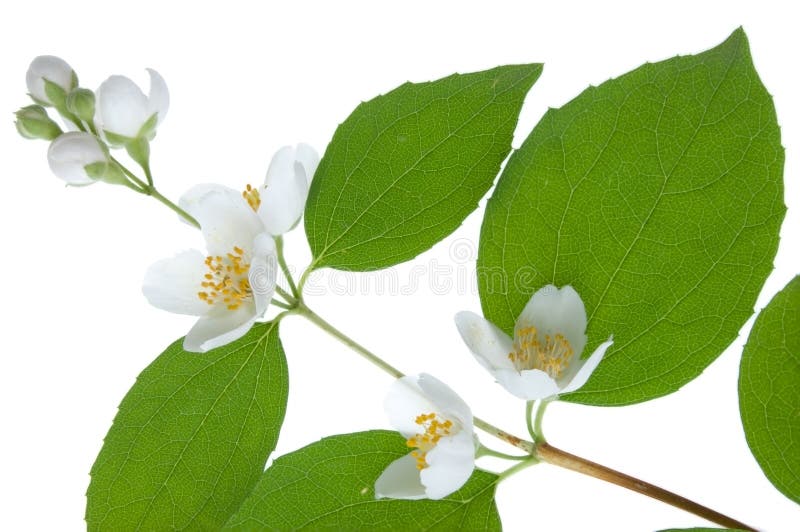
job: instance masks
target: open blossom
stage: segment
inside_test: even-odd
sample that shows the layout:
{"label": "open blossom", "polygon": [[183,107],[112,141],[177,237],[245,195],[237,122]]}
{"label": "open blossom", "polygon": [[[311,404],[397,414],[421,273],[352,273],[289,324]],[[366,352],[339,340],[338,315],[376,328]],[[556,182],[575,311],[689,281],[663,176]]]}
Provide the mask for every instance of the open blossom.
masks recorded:
{"label": "open blossom", "polygon": [[86,167],[99,164],[104,165],[109,164],[108,154],[95,136],[89,133],[81,132],[69,132],[59,136],[52,141],[48,150],[48,164],[55,175],[65,181],[70,185],[87,185],[96,182],[97,178],[90,177]]}
{"label": "open blossom", "polygon": [[114,75],[105,80],[96,91],[96,110],[95,121],[98,131],[104,133],[112,144],[122,144],[140,137],[152,138],[158,125],[165,119],[169,106],[169,93],[166,83],[159,73],[151,69],[147,69],[150,76],[150,89],[147,97],[133,81],[124,76]]}
{"label": "open blossom", "polygon": [[243,336],[266,310],[271,300],[276,284],[276,250],[274,240],[266,231],[260,217],[238,191],[219,185],[199,185],[189,190],[180,201],[180,206],[199,222],[206,242],[207,255],[193,249],[153,264],[146,273],[143,289],[144,295],[155,306],[171,312],[199,316],[199,319],[185,337],[184,348],[188,351],[203,352],[233,341]]}
{"label": "open blossom", "polygon": [[257,211],[269,233],[275,236],[281,235],[295,226],[302,215],[308,194],[309,185],[319,163],[319,157],[314,149],[309,145],[301,143],[294,147],[285,145],[275,153],[269,166],[264,183],[261,187],[248,189],[247,199]]}
{"label": "open blossom", "polygon": [[53,105],[54,103],[47,94],[45,80],[50,82],[61,88],[65,94],[68,93],[77,86],[78,82],[76,74],[70,66],[63,59],[53,56],[45,55],[36,57],[31,63],[26,74],[26,82],[29,94],[39,103],[49,105]]}
{"label": "open blossom", "polygon": [[471,312],[461,312],[456,315],[455,321],[461,335],[477,360],[512,394],[526,400],[548,399],[563,393],[575,391],[585,384],[602,359],[606,351],[613,343],[611,338],[598,346],[592,355],[583,361],[580,357],[587,342],[586,331],[587,320],[585,308],[579,295],[570,285],[559,289],[551,284],[535,292],[515,323],[513,340],[496,326],[484,318]]}
{"label": "open blossom", "polygon": [[393,384],[385,401],[385,409],[392,425],[407,439],[407,446],[414,449],[409,454],[394,461],[387,467],[375,483],[375,498],[418,499],[440,499],[456,491],[466,483],[474,470],[475,448],[472,412],[464,401],[445,384],[428,374],[400,378]]}

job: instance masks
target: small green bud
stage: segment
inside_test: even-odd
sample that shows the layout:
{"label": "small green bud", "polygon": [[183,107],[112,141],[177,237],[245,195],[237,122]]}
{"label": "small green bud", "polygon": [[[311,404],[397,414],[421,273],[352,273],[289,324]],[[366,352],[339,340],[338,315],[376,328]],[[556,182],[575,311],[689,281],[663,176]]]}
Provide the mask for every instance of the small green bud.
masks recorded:
{"label": "small green bud", "polygon": [[95,95],[91,90],[83,88],[76,88],[69,93],[66,100],[66,107],[68,111],[76,116],[81,120],[88,123],[92,123],[94,119],[95,109]]}
{"label": "small green bud", "polygon": [[62,134],[62,130],[48,115],[46,110],[41,105],[31,105],[23,108],[15,113],[17,119],[15,123],[18,131],[23,137],[30,139],[42,139],[50,141],[54,139]]}

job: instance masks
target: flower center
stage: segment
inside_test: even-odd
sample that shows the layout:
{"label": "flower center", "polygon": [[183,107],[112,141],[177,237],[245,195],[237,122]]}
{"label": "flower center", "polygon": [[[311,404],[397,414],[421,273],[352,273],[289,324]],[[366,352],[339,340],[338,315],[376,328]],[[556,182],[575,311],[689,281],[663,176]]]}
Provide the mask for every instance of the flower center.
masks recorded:
{"label": "flower center", "polygon": [[249,184],[248,184],[245,189],[242,193],[242,195],[247,202],[254,211],[257,211],[261,203],[260,193],[259,193],[258,189],[254,188]]}
{"label": "flower center", "polygon": [[442,418],[434,413],[423,414],[416,417],[415,422],[418,425],[424,430],[406,441],[406,446],[417,449],[410,454],[416,459],[416,466],[419,471],[427,467],[426,458],[427,452],[434,448],[435,446],[443,436],[449,436],[454,428],[454,424],[452,420]]}
{"label": "flower center", "polygon": [[544,336],[544,342],[540,341],[536,327],[530,326],[517,331],[514,342],[514,351],[507,356],[513,363],[517,371],[536,369],[546,372],[552,379],[557,379],[569,366],[574,352],[570,344],[564,336],[560,334]]}
{"label": "flower center", "polygon": [[204,280],[201,284],[203,291],[198,292],[198,297],[210,305],[224,304],[228,310],[236,310],[241,306],[242,302],[252,297],[252,290],[248,279],[249,263],[245,262],[244,250],[234,245],[232,253],[228,253],[224,256],[208,256],[205,261],[208,271],[204,276]]}

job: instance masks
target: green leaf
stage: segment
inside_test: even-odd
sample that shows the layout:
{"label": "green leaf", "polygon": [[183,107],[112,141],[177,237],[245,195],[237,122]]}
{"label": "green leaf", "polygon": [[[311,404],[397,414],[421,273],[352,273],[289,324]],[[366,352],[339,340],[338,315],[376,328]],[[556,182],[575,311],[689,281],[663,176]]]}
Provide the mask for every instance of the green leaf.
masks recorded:
{"label": "green leaf", "polygon": [[311,186],[305,212],[305,229],[313,254],[313,268],[328,267],[353,271],[376,270],[409,260],[431,247],[458,227],[490,187],[510,149],[519,111],[528,90],[540,75],[542,65],[532,64],[499,67],[483,72],[451,76],[436,81],[416,84],[407,83],[386,94],[359,105],[338,128],[321,161]]}
{"label": "green leaf", "polygon": [[477,470],[461,490],[439,501],[423,500],[416,501],[375,499],[373,487],[375,481],[389,463],[410,452],[404,441],[396,432],[369,431],[329,437],[277,459],[264,473],[258,484],[237,514],[232,517],[226,528],[240,530],[299,530],[303,529],[368,530],[500,530],[502,525],[493,499],[498,476]]}
{"label": "green leaf", "polygon": [[751,314],[754,302],[770,270],[778,244],[778,231],[784,215],[782,174],[784,156],[773,103],[754,70],[744,32],[739,28],[722,44],[704,53],[649,64],[586,91],[561,108],[549,110],[518,151],[512,155],[487,206],[479,249],[479,285],[484,315],[508,333],[533,292],[546,284],[573,285],[584,300],[589,320],[587,354],[613,334],[615,343],[588,383],[579,391],[564,397],[569,401],[598,405],[629,405],[673,392],[700,374],[736,337],[739,330]]}
{"label": "green leaf", "polygon": [[748,445],[763,471],[776,488],[793,501],[800,503],[800,276],[797,276],[773,298],[756,319],[744,350],[740,368],[739,385],[740,411]]}
{"label": "green leaf", "polygon": [[181,339],[168,347],[139,377],[124,399],[91,472],[86,515],[89,530],[108,530],[218,529],[235,511],[261,475],[268,456],[274,449],[283,420],[288,392],[288,377],[286,363],[275,323],[255,325],[246,336],[228,345],[203,354],[184,352]]}

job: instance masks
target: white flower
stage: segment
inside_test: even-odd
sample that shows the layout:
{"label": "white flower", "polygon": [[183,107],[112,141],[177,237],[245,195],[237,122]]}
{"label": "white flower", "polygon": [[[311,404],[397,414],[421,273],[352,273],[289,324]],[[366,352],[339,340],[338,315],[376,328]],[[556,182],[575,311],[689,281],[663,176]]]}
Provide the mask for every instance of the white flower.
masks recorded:
{"label": "white flower", "polygon": [[63,60],[54,56],[45,55],[36,57],[31,63],[26,74],[26,82],[29,94],[38,102],[43,104],[52,105],[59,102],[53,102],[48,96],[45,87],[45,79],[64,90],[65,95],[77,86],[78,82],[76,74],[70,66]]}
{"label": "white flower", "polygon": [[392,425],[407,439],[407,446],[417,449],[409,454],[392,462],[375,482],[375,498],[416,499],[440,499],[456,491],[465,484],[473,472],[475,457],[475,447],[472,412],[462,399],[445,384],[428,374],[400,378],[393,384],[385,401],[385,409]]}
{"label": "white flower", "polygon": [[478,361],[494,375],[495,379],[511,393],[525,400],[549,399],[563,393],[575,391],[585,384],[602,359],[606,351],[613,343],[612,338],[598,346],[591,356],[582,361],[581,354],[588,340],[585,334],[587,322],[585,307],[578,293],[569,285],[559,289],[551,284],[535,292],[516,321],[513,340],[491,322],[471,312],[459,312],[454,319],[462,337]]}
{"label": "white flower", "polygon": [[301,143],[295,147],[285,146],[278,150],[273,157],[267,172],[264,184],[258,188],[248,187],[245,197],[253,208],[257,211],[269,233],[275,236],[281,235],[295,226],[302,215],[308,194],[309,185],[319,163],[319,156],[311,146]]}
{"label": "white flower", "polygon": [[87,166],[97,164],[109,165],[108,154],[97,138],[89,133],[79,132],[68,132],[57,137],[50,145],[48,152],[48,163],[53,173],[71,185],[87,185],[96,182],[96,178],[90,177],[86,170]]}
{"label": "white flower", "polygon": [[156,126],[164,120],[169,106],[169,93],[165,81],[156,70],[147,69],[150,76],[150,88],[149,95],[145,96],[141,89],[127,77],[116,75],[110,77],[102,83],[96,92],[96,111],[95,122],[98,130],[108,136],[111,143],[118,144],[141,137],[152,138],[155,133]]}
{"label": "white flower", "polygon": [[206,242],[208,255],[196,250],[185,251],[172,258],[162,260],[152,265],[146,273],[143,288],[144,295],[155,306],[171,312],[199,316],[199,320],[185,337],[184,348],[188,351],[203,352],[233,341],[243,336],[266,310],[274,292],[276,281],[276,252],[274,240],[265,230],[260,218],[237,191],[220,185],[199,185],[189,190],[180,201],[180,206],[199,222]]}

